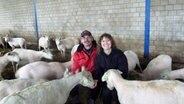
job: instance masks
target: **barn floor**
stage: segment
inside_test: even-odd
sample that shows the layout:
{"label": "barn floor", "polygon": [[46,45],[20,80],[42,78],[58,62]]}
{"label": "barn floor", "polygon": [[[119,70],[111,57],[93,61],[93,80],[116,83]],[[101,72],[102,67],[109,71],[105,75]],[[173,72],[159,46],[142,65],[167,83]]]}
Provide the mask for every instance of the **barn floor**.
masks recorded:
{"label": "barn floor", "polygon": [[[66,57],[64,58],[62,57],[60,52],[58,51],[57,50],[55,46],[53,49],[53,46],[51,50],[54,56],[52,61],[56,61],[63,62],[69,61],[71,57],[70,52],[70,50],[67,50],[66,55]],[[11,63],[10,63],[6,66],[6,70],[2,73],[3,78],[8,79],[13,79],[15,78],[14,73],[12,69],[13,69]],[[81,91],[79,92],[84,94],[80,96],[80,99],[83,99],[85,100],[82,100],[82,104],[87,104],[87,97],[88,93],[85,89],[85,88],[81,90],[79,90]],[[4,55],[7,52],[11,51],[11,48],[10,47],[6,49],[4,49],[0,47],[0,54],[1,52],[0,56]],[[173,65],[173,69],[176,69],[184,67],[184,65],[183,64],[175,63]],[[141,65],[143,69],[144,69],[150,60],[141,60]],[[31,49],[38,50],[37,46],[33,45],[29,45],[28,48],[29,49]],[[96,104],[102,104],[102,102],[100,98],[98,98],[96,102],[98,103]],[[71,100],[70,96],[66,104],[71,104],[70,102]],[[44,61],[48,61],[48,62],[51,60],[47,60],[43,59]]]}

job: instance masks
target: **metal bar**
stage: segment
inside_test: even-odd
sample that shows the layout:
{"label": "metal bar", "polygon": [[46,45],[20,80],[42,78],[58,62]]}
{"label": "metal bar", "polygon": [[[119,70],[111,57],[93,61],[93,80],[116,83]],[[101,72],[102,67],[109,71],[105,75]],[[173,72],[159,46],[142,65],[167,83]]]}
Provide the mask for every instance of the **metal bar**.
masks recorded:
{"label": "metal bar", "polygon": [[150,33],[150,0],[146,0],[145,11],[145,30],[144,34],[145,32],[144,45],[144,58],[148,59],[149,57],[149,45],[150,39],[149,41]]}
{"label": "metal bar", "polygon": [[36,4],[37,0],[34,0],[34,10],[35,22],[36,35],[37,43],[38,43],[39,36],[38,23],[37,10]]}

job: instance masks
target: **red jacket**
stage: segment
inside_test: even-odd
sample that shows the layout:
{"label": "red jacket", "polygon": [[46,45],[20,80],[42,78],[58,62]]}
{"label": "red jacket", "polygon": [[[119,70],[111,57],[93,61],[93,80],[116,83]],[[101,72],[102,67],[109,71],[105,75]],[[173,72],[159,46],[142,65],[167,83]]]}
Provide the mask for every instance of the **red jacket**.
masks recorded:
{"label": "red jacket", "polygon": [[90,71],[91,72],[95,71],[94,70],[94,61],[97,53],[97,49],[95,48],[94,47],[90,56],[88,56],[86,52],[83,50],[79,52],[78,51],[74,53],[72,62],[71,71],[73,73],[75,73],[78,69],[80,72],[81,67],[84,66],[85,66],[86,70]]}

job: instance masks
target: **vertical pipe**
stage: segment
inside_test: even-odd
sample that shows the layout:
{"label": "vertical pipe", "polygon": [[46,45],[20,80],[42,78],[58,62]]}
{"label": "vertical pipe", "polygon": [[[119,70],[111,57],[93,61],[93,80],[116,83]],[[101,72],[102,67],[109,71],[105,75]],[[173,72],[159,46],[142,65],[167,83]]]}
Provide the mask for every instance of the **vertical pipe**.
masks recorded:
{"label": "vertical pipe", "polygon": [[34,10],[35,22],[36,35],[37,43],[38,43],[39,36],[38,25],[37,10],[36,4],[37,0],[34,0]]}
{"label": "vertical pipe", "polygon": [[146,0],[145,9],[145,30],[144,35],[145,33],[144,44],[144,58],[148,59],[149,57],[149,43],[150,39],[149,41],[150,33],[150,0]]}

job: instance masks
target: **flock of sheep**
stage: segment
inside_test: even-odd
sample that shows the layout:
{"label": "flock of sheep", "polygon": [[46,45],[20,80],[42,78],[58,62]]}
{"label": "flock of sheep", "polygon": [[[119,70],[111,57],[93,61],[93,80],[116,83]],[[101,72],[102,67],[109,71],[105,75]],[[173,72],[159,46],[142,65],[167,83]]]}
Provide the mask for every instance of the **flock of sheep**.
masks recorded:
{"label": "flock of sheep", "polygon": [[[68,70],[71,66],[71,60],[66,62],[55,62],[53,61],[49,62],[41,61],[42,57],[51,60],[53,59],[53,55],[49,47],[49,36],[44,36],[40,37],[38,46],[38,50],[27,49],[26,39],[22,38],[13,38],[9,36],[1,37],[0,44],[5,47],[4,43],[2,39],[10,45],[13,51],[8,52],[0,57],[0,79],[1,77],[0,86],[0,104],[23,104],[21,103],[30,104],[64,104],[67,100],[70,92],[75,85],[80,84],[87,87],[94,88],[95,82],[92,78],[91,73],[87,72],[83,66],[82,71],[74,75],[70,74]],[[129,75],[133,75],[136,81],[126,80],[120,77],[121,72],[111,69],[104,74],[101,81],[106,81],[109,89],[115,88],[118,93],[118,97],[121,104],[183,104],[184,93],[181,92],[184,91],[184,84],[174,79],[184,79],[184,68],[176,70],[172,70],[172,58],[168,55],[160,55],[150,61],[145,69],[142,69],[137,54],[131,50],[128,50],[123,53],[126,55],[128,61]],[[66,50],[69,49],[71,50],[71,59],[78,46],[79,39],[72,37],[67,38],[63,39],[56,38],[55,41],[57,48],[60,52],[62,57],[61,58],[66,56]],[[5,69],[6,65],[11,62],[13,63],[15,62],[17,64],[12,64],[16,79],[8,80],[3,80],[2,73]],[[136,66],[139,66],[140,72],[135,71]],[[41,50],[42,47],[45,50]],[[21,48],[14,48],[19,47]],[[161,80],[166,79],[168,80]]]}

